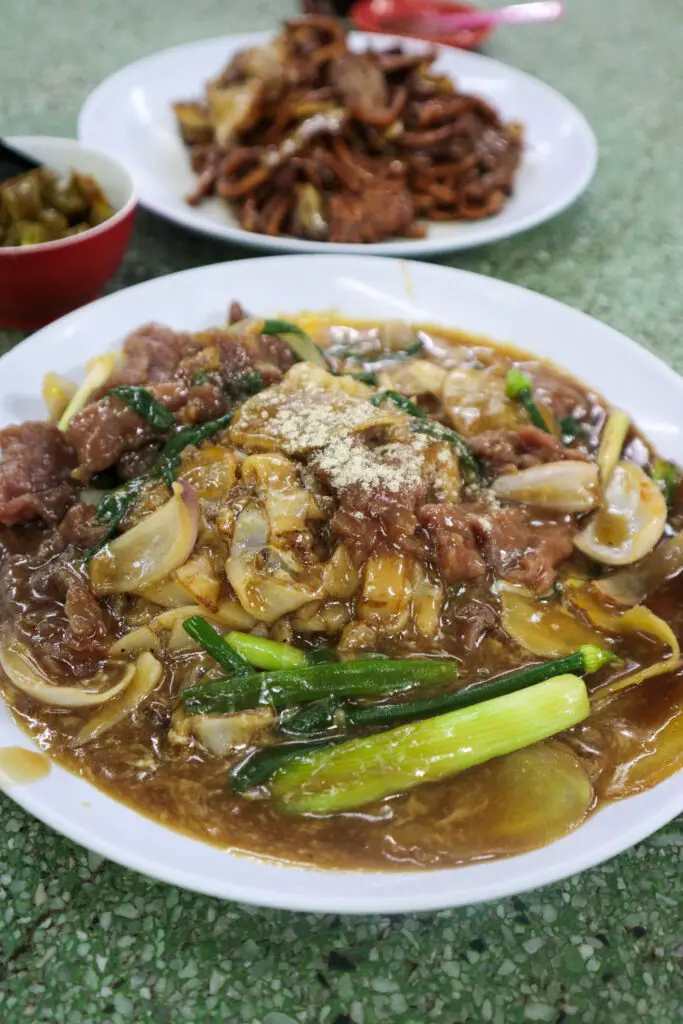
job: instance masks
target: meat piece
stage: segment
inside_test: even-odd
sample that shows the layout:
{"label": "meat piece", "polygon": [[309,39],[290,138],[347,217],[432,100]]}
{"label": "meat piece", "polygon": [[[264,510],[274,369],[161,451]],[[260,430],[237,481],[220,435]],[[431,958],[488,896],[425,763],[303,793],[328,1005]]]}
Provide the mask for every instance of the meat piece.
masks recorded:
{"label": "meat piece", "polygon": [[427,529],[434,542],[439,569],[444,579],[450,583],[472,581],[486,574],[486,564],[478,549],[477,542],[479,534],[475,517],[450,504],[423,505],[418,514],[419,522]]}
{"label": "meat piece", "polygon": [[25,637],[39,655],[47,670],[82,677],[92,674],[102,659],[106,657],[113,638],[113,621],[99,603],[87,580],[60,554],[53,553],[65,542],[56,530],[50,552],[47,544],[41,550],[45,562],[28,575],[10,566],[4,582],[13,589],[14,609],[21,609],[16,625],[17,634]]}
{"label": "meat piece", "polygon": [[65,569],[63,578],[66,585],[65,602],[64,608],[68,624],[68,630],[65,641],[73,651],[84,652],[89,658],[105,657],[110,643],[110,637],[104,614],[93,591],[85,580],[75,573],[67,575]]}
{"label": "meat piece", "polygon": [[585,418],[589,411],[591,403],[590,399],[579,387],[555,374],[541,370],[532,374],[534,392],[538,399],[549,406],[557,420],[573,416],[579,419]]}
{"label": "meat piece", "polygon": [[79,547],[89,548],[98,543],[104,536],[106,529],[96,518],[96,511],[93,506],[80,502],[69,509],[59,527],[59,534],[67,543]]}
{"label": "meat piece", "polygon": [[573,550],[572,537],[572,528],[565,522],[551,523],[539,522],[528,509],[509,505],[480,520],[482,530],[480,541],[486,562],[496,577],[526,586],[539,593],[546,593],[552,586],[556,577],[555,567],[571,556]]}
{"label": "meat piece", "polygon": [[294,359],[291,350],[287,344],[279,338],[271,336],[224,332],[216,332],[216,342],[219,354],[221,374],[228,386],[236,376],[251,371],[258,371],[268,385],[281,381],[284,373],[293,365]]}
{"label": "meat piece", "polygon": [[557,438],[533,425],[526,425],[516,430],[496,429],[488,430],[469,438],[468,442],[477,456],[491,465],[495,472],[512,467],[524,469],[543,463],[567,459],[580,460],[585,457],[578,449],[566,449]]}
{"label": "meat piece", "polygon": [[74,497],[74,482],[71,475],[77,464],[74,450],[56,426],[40,422],[17,425],[0,430],[0,524],[11,526],[23,523],[35,518],[41,518],[47,522],[57,522]]}
{"label": "meat piece", "polygon": [[170,380],[174,375],[182,358],[198,348],[199,344],[187,332],[175,332],[169,328],[152,322],[136,330],[124,341],[123,352],[127,358],[112,380],[107,383],[107,390],[113,386],[125,384],[139,385]]}
{"label": "meat piece", "polygon": [[[159,433],[132,409],[118,398],[106,397],[89,405],[74,417],[67,431],[67,439],[76,450],[79,467],[90,473],[102,471],[115,464],[124,453],[141,449],[160,437]],[[170,382],[149,387],[150,393],[171,412],[178,412],[188,400],[188,389],[181,382]]]}
{"label": "meat piece", "polygon": [[366,114],[372,115],[385,110],[388,104],[389,92],[385,77],[374,55],[370,53],[357,53],[349,52],[339,60],[330,63],[328,72],[330,83],[339,93],[343,106],[349,109],[359,120],[364,120]]}
{"label": "meat piece", "polygon": [[424,556],[425,552],[424,541],[416,533],[418,522],[414,508],[424,497],[424,487],[404,490],[399,497],[394,493],[388,494],[355,485],[344,488],[339,494],[339,508],[330,523],[333,534],[352,540],[350,551],[359,564],[365,560],[381,539],[393,546],[409,553]]}
{"label": "meat piece", "polygon": [[227,411],[227,402],[219,388],[211,384],[202,384],[190,388],[187,404],[183,409],[182,418],[184,423],[189,424],[200,423],[219,418]]}
{"label": "meat piece", "polygon": [[232,325],[240,321],[248,318],[248,315],[243,306],[238,301],[234,300],[230,304],[228,314],[228,324]]}
{"label": "meat piece", "polygon": [[382,181],[366,187],[361,195],[337,193],[330,197],[330,224],[329,241],[342,243],[368,243],[404,233],[415,219],[415,211],[412,198],[400,181]]}
{"label": "meat piece", "polygon": [[444,579],[449,582],[467,582],[482,577],[488,568],[496,578],[524,585],[540,593],[548,591],[554,582],[556,566],[569,557],[573,551],[571,526],[563,522],[553,523],[536,520],[528,509],[516,505],[491,510],[479,505],[464,507],[441,504],[423,506],[418,513],[419,522],[427,529],[434,544],[437,562]]}
{"label": "meat piece", "polygon": [[476,598],[458,607],[454,617],[456,626],[459,631],[462,644],[466,652],[470,652],[478,648],[487,633],[494,632],[498,629],[498,615],[496,609],[485,601]]}
{"label": "meat piece", "polygon": [[149,444],[139,450],[124,452],[116,464],[116,473],[121,480],[128,481],[144,474],[151,470],[159,456],[159,446],[155,444]]}

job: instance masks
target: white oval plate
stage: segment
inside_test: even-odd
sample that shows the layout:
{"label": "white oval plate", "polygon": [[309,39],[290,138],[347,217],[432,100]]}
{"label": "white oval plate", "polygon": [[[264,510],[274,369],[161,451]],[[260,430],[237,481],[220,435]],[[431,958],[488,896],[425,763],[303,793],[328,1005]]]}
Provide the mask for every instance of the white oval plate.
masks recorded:
{"label": "white oval plate", "polygon": [[[483,95],[508,119],[522,121],[526,127],[526,146],[514,196],[497,216],[477,222],[430,223],[425,239],[388,241],[369,245],[336,244],[254,234],[242,229],[223,201],[214,198],[193,209],[183,201],[195,182],[170,104],[176,100],[202,96],[205,82],[216,75],[236,51],[268,41],[270,33],[224,36],[173,48],[135,62],[106,79],[87,99],[79,117],[78,139],[123,161],[133,176],[143,205],[157,214],[201,233],[271,251],[298,252],[338,252],[414,256],[424,256],[464,249],[503,239],[542,223],[570,205],[587,188],[597,165],[597,147],[594,135],[583,116],[563,96],[531,76],[486,57],[441,46],[436,68],[452,77],[463,91]],[[398,43],[409,50],[424,50],[424,42],[363,33],[351,33],[352,47],[382,49]]]}
{"label": "white oval plate", "polygon": [[[609,327],[551,299],[490,278],[427,264],[376,258],[291,256],[245,260],[195,269],[144,283],[86,306],[37,333],[0,360],[0,425],[44,416],[40,395],[41,378],[48,369],[80,378],[84,362],[108,347],[118,347],[128,331],[154,318],[176,329],[200,330],[223,321],[231,298],[237,298],[255,314],[267,316],[334,310],[353,318],[400,318],[452,327],[510,342],[560,363],[628,411],[665,456],[683,462],[683,379],[648,352]],[[42,782],[9,788],[8,793],[23,807],[70,838],[112,860],[159,879],[220,897],[297,910],[357,913],[433,910],[501,897],[558,880],[596,864],[631,846],[683,811],[683,771],[647,792],[602,810],[577,831],[546,848],[501,861],[445,870],[414,872],[334,872],[283,865],[221,850],[168,830],[111,799],[81,779],[55,766]],[[0,747],[31,743],[0,706]]]}

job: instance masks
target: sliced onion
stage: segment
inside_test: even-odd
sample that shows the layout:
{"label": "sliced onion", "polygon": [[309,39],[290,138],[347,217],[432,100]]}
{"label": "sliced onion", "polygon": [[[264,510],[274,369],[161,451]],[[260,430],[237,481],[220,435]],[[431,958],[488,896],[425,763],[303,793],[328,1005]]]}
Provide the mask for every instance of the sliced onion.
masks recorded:
{"label": "sliced onion", "polygon": [[540,657],[546,658],[561,657],[572,653],[585,643],[604,647],[604,638],[602,634],[585,623],[578,614],[558,601],[542,601],[522,588],[503,584],[499,586],[502,608],[501,623],[506,633],[523,648]]}
{"label": "sliced onion", "polygon": [[65,431],[73,419],[88,403],[94,394],[100,390],[111,376],[118,360],[119,353],[106,353],[94,359],[88,364],[86,377],[71,398],[60,418],[58,424],[60,430]]}
{"label": "sliced onion", "polygon": [[225,757],[234,750],[253,745],[268,730],[275,720],[275,714],[271,708],[264,708],[226,715],[205,715],[189,716],[188,723],[190,730],[207,751],[216,757]]}
{"label": "sliced onion", "polygon": [[582,532],[574,538],[574,544],[583,553],[593,560],[602,564],[621,566],[633,563],[648,554],[661,538],[667,519],[667,508],[665,499],[661,491],[639,466],[628,462],[619,462],[615,468],[605,491],[604,503]]}
{"label": "sliced onion", "polygon": [[143,626],[132,630],[126,634],[112,645],[110,649],[110,654],[114,656],[141,651],[146,651],[159,650],[161,645],[159,638],[149,626]]}
{"label": "sliced onion", "polygon": [[220,593],[220,582],[215,573],[211,560],[206,552],[201,552],[191,558],[176,571],[176,578],[195,602],[215,612],[218,608]]}
{"label": "sliced onion", "polygon": [[622,606],[632,607],[642,602],[671,576],[683,569],[683,533],[679,533],[661,543],[637,566],[619,571],[601,580],[595,581],[593,586],[606,598]]}
{"label": "sliced onion", "polygon": [[53,372],[49,372],[44,376],[42,387],[42,397],[47,409],[49,422],[56,423],[64,413],[70,401],[74,396],[77,390],[77,385],[71,381]]}
{"label": "sliced onion", "polygon": [[166,578],[189,558],[197,539],[199,523],[199,505],[194,491],[188,483],[179,482],[173,484],[173,496],[162,508],[146,517],[134,527],[105,546],[89,563],[90,580],[97,593],[104,594],[135,592],[141,588]]}
{"label": "sliced onion", "polygon": [[71,746],[80,746],[96,739],[123,719],[132,714],[142,701],[159,683],[163,674],[162,666],[152,654],[144,651],[137,659],[132,680],[126,691],[115,700],[99,710],[81,729],[71,741]]}
{"label": "sliced onion", "polygon": [[43,704],[54,707],[75,708],[94,706],[111,700],[126,689],[134,675],[134,666],[121,663],[116,667],[122,668],[122,679],[115,685],[105,690],[93,688],[104,682],[101,673],[84,681],[82,687],[53,685],[39,666],[26,645],[15,639],[0,648],[0,665],[11,684],[33,699]]}
{"label": "sliced onion", "polygon": [[[253,504],[242,511],[236,522],[230,555],[226,565],[227,576],[243,608],[256,619],[268,623],[273,622],[319,597],[322,589],[320,567],[313,567],[308,573],[309,581],[305,582],[295,579],[289,569],[300,568],[292,556],[269,546],[269,526],[265,515]],[[264,570],[257,562],[257,555],[262,562],[264,555],[271,556],[271,564]]]}
{"label": "sliced onion", "polygon": [[587,512],[597,506],[599,498],[597,465],[587,462],[565,460],[544,464],[498,477],[493,484],[493,490],[498,497],[510,501],[520,501],[551,510],[569,513]]}
{"label": "sliced onion", "polygon": [[523,422],[520,404],[512,401],[506,395],[504,377],[496,367],[479,370],[466,367],[459,367],[450,371],[444,382],[442,399],[447,413],[454,427],[466,436],[479,433],[489,429],[508,428],[513,429]]}
{"label": "sliced onion", "polygon": [[141,597],[150,602],[169,609],[182,607],[188,605],[188,592],[184,586],[175,579],[171,578],[149,586],[139,588],[136,593]]}

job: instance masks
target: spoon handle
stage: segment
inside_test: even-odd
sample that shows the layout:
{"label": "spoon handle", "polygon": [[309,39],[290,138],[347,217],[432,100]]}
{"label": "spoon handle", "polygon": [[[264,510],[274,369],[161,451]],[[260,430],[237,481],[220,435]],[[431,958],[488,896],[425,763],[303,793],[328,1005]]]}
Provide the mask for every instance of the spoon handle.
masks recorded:
{"label": "spoon handle", "polygon": [[40,166],[40,164],[15,148],[0,138],[0,181],[25,173]]}

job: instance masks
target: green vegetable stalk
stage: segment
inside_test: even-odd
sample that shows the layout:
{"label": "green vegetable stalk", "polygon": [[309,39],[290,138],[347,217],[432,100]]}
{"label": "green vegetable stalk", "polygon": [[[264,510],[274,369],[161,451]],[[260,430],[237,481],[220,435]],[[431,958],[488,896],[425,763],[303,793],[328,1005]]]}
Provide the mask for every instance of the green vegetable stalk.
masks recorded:
{"label": "green vegetable stalk", "polygon": [[677,487],[679,482],[679,473],[677,467],[661,459],[657,458],[654,462],[651,474],[653,480],[661,490],[665,498],[667,506],[670,510],[673,504]]}
{"label": "green vegetable stalk", "polygon": [[230,789],[236,793],[242,793],[262,784],[272,777],[278,769],[288,762],[314,750],[321,750],[340,741],[335,738],[295,743],[289,743],[271,747],[255,752],[233,771],[230,777]]}
{"label": "green vegetable stalk", "polygon": [[457,674],[457,664],[453,661],[401,659],[397,660],[361,661],[319,665],[253,674],[203,683],[183,690],[179,696],[189,713],[230,713],[264,704],[282,708],[327,697],[360,697],[403,692],[420,686],[441,684],[452,681]]}
{"label": "green vegetable stalk", "polygon": [[611,652],[593,645],[583,645],[575,652],[568,656],[523,668],[517,671],[454,693],[422,700],[380,705],[342,708],[338,711],[340,722],[348,726],[361,726],[390,724],[397,720],[415,720],[467,707],[517,691],[551,678],[569,673],[580,675],[593,673],[611,663],[619,663],[619,658]]}
{"label": "green vegetable stalk", "polygon": [[307,661],[305,652],[291,645],[252,635],[244,632],[232,631],[225,636],[225,642],[244,659],[256,668],[274,670],[291,668],[306,665]]}
{"label": "green vegetable stalk", "polygon": [[265,319],[261,328],[263,334],[283,338],[298,359],[314,363],[324,369],[328,370],[328,363],[321,349],[315,343],[306,332],[296,325],[288,321],[276,319]]}
{"label": "green vegetable stalk", "polygon": [[294,814],[328,814],[352,810],[388,796],[407,791],[425,782],[441,780],[474,766],[534,744],[573,726],[588,716],[590,709],[585,683],[574,675],[563,675],[477,705],[366,737],[345,742],[330,748],[298,754],[276,771],[270,786],[273,799],[283,812]]}
{"label": "green vegetable stalk", "polygon": [[531,379],[517,368],[513,368],[506,374],[505,388],[507,396],[513,399],[519,399],[525,408],[532,423],[540,429],[546,432],[550,432],[548,427],[533,397]]}
{"label": "green vegetable stalk", "polygon": [[251,674],[252,670],[249,661],[229,644],[213,626],[200,616],[191,616],[183,622],[183,627],[188,634],[192,638],[218,662],[224,670],[233,673],[238,676],[246,676]]}

